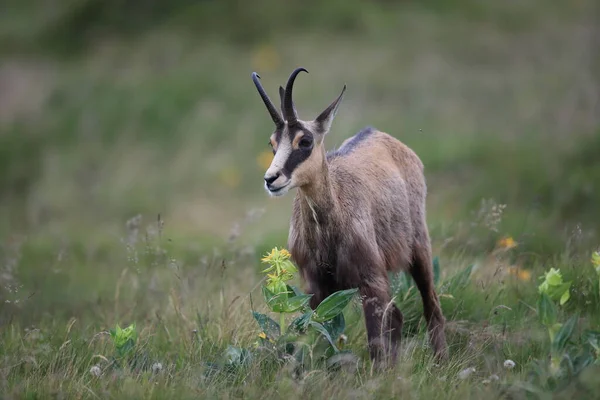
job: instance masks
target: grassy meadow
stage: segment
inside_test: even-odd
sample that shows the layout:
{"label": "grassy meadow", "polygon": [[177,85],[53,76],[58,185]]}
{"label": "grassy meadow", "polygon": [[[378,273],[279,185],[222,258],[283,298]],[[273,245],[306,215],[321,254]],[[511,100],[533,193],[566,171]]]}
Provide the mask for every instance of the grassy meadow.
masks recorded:
{"label": "grassy meadow", "polygon": [[[7,0],[0,18],[0,391],[2,399],[89,398],[405,398],[492,399],[600,398],[600,257],[592,259],[600,247],[600,13],[595,1],[449,2],[333,1],[329,3],[262,0],[252,3],[231,2],[58,0],[49,2]],[[295,81],[295,101],[301,118],[312,119],[349,85],[325,146],[333,148],[368,124],[389,133],[413,148],[424,162],[429,189],[427,218],[439,271],[437,285],[447,323],[450,361],[437,365],[427,344],[420,299],[408,278],[393,276],[395,301],[406,317],[401,355],[395,370],[376,373],[369,362],[363,316],[357,300],[344,307],[345,331],[335,343],[350,359],[342,368],[329,368],[318,355],[325,342],[315,339],[309,366],[299,374],[292,361],[260,349],[266,333],[253,317],[252,309],[280,321],[263,300],[264,257],[273,247],[286,247],[292,196],[269,198],[261,185],[271,154],[267,142],[273,126],[249,76],[256,70],[272,99],[278,99],[277,89],[297,65],[309,69]],[[135,324],[135,334],[124,357],[113,329]]]}

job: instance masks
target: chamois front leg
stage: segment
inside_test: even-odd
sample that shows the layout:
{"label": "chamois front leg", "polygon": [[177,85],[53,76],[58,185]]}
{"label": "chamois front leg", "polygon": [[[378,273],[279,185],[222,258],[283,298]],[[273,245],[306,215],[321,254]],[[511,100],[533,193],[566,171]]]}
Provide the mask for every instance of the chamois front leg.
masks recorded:
{"label": "chamois front leg", "polygon": [[306,279],[307,283],[307,289],[306,294],[313,294],[309,301],[309,305],[312,310],[315,310],[321,302],[331,294],[333,293],[330,288],[326,286],[321,284],[314,278]]}
{"label": "chamois front leg", "polygon": [[388,292],[388,288],[387,279],[381,277],[360,288],[360,292],[362,299],[365,318],[370,356],[378,369],[395,365],[397,359],[398,349],[400,344],[403,321],[403,317],[401,312],[394,304]]}
{"label": "chamois front leg", "polygon": [[322,291],[317,288],[313,289],[315,290],[309,290],[308,294],[312,294],[313,295],[310,299],[309,301],[309,305],[312,310],[315,310],[318,306],[327,296],[325,296],[323,291]]}

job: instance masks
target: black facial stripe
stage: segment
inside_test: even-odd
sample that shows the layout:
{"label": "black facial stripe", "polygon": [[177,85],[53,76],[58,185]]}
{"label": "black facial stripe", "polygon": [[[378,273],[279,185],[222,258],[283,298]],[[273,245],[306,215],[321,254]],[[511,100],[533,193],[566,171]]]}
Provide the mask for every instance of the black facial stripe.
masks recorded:
{"label": "black facial stripe", "polygon": [[292,177],[291,176],[295,168],[309,157],[312,151],[312,147],[307,149],[296,149],[292,151],[286,161],[282,172],[288,179]]}

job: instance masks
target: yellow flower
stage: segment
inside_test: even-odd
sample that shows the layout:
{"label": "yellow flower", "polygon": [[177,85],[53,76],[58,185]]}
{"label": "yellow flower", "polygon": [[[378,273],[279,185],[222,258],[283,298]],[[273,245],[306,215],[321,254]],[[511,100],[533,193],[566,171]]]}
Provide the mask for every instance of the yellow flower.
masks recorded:
{"label": "yellow flower", "polygon": [[267,338],[266,334],[264,332],[260,332],[258,335],[260,338],[265,339]]}
{"label": "yellow flower", "polygon": [[292,256],[291,255],[286,249],[281,249],[280,252],[280,254],[284,260],[287,259],[288,259]]}
{"label": "yellow flower", "polygon": [[513,248],[517,246],[517,244],[513,238],[509,236],[498,241],[498,246],[507,250]]}
{"label": "yellow flower", "polygon": [[284,261],[290,258],[291,254],[286,249],[282,249],[280,250],[276,247],[271,250],[271,252],[264,256],[261,260],[261,261],[265,263],[269,263],[275,261]]}
{"label": "yellow flower", "polygon": [[523,269],[519,270],[518,275],[519,279],[520,279],[524,281],[529,281],[531,278],[531,272],[527,270],[521,270]]}
{"label": "yellow flower", "polygon": [[521,269],[517,267],[509,267],[508,271],[510,275],[514,275],[519,279],[523,281],[529,281],[531,278],[531,272],[527,270]]}
{"label": "yellow flower", "polygon": [[274,281],[278,279],[278,275],[274,274],[267,274],[267,276],[270,280]]}
{"label": "yellow flower", "polygon": [[267,263],[271,262],[275,254],[274,251],[275,253],[276,248],[271,251],[271,252],[264,256],[261,260],[263,263]]}
{"label": "yellow flower", "polygon": [[272,151],[266,150],[262,152],[257,156],[257,163],[261,168],[265,170],[268,169],[274,157]]}

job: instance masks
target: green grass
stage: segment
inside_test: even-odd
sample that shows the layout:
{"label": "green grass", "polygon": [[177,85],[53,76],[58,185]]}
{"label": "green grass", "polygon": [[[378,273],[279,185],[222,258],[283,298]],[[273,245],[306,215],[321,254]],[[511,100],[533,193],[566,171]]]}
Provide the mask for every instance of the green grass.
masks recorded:
{"label": "green grass", "polygon": [[[400,361],[396,370],[376,374],[370,368],[363,319],[357,304],[347,310],[347,348],[360,358],[355,371],[326,372],[317,366],[301,379],[295,379],[290,368],[274,366],[267,356],[254,357],[249,366],[231,374],[210,374],[207,364],[220,362],[228,345],[252,348],[260,330],[253,321],[250,310],[266,311],[260,292],[259,254],[244,251],[236,241],[222,247],[223,254],[190,249],[190,243],[173,243],[167,230],[159,232],[154,221],[140,223],[140,230],[122,230],[123,242],[116,237],[103,245],[75,242],[59,244],[31,239],[29,243],[12,250],[23,270],[18,276],[20,286],[10,292],[2,307],[2,352],[3,390],[4,394],[40,398],[61,394],[77,397],[128,397],[185,398],[195,396],[221,397],[320,398],[324,395],[386,398],[392,396],[422,397],[444,392],[446,398],[500,396],[508,391],[518,398],[525,398],[524,383],[535,384],[531,375],[537,361],[547,362],[550,345],[536,312],[538,276],[551,266],[561,269],[566,280],[573,281],[572,298],[559,313],[559,320],[564,321],[575,312],[580,313],[575,335],[600,325],[599,296],[593,292],[596,275],[589,260],[566,258],[540,263],[525,263],[532,280],[523,280],[509,273],[510,260],[522,255],[518,247],[510,250],[498,250],[477,260],[442,251],[439,290],[448,324],[447,331],[451,357],[447,364],[437,366],[427,345],[419,295],[413,290],[396,301],[405,314],[405,329]],[[122,326],[134,322],[138,325],[139,339],[135,349],[144,355],[142,363],[132,370],[113,370],[106,361],[115,353],[107,331],[117,323]],[[587,376],[588,370],[557,389],[558,397],[573,390],[580,396],[590,395],[596,386]],[[455,277],[469,265],[474,265],[472,275],[460,283]],[[26,274],[27,265],[45,265],[45,273]],[[472,367],[477,370],[466,379],[459,379],[458,372]],[[93,365],[99,366],[104,373],[98,378],[89,372]],[[502,364],[507,359],[513,360],[517,366],[509,371]],[[154,374],[150,366],[160,362],[164,369]],[[485,382],[497,374],[499,381]]]}
{"label": "green grass", "polygon": [[[256,7],[234,7],[229,2],[175,3],[165,10],[153,2],[149,15],[137,15],[123,2],[83,1],[77,10],[62,3],[51,13],[15,2],[0,18],[0,228],[0,390],[3,398],[201,398],[390,398],[547,398],[597,398],[596,366],[556,384],[540,379],[549,366],[549,338],[537,315],[538,277],[553,266],[573,283],[570,302],[558,312],[560,322],[579,314],[572,342],[576,349],[583,349],[582,334],[588,329],[600,330],[596,276],[589,258],[600,244],[597,222],[600,218],[600,134],[592,44],[594,2],[581,1],[569,6],[532,0],[510,5],[464,1],[398,5],[336,1],[322,8],[294,3],[282,8],[264,0]],[[435,255],[440,256],[442,305],[447,319],[451,359],[446,365],[434,365],[427,343],[419,298],[413,291],[397,301],[407,320],[400,362],[393,372],[373,373],[368,357],[363,317],[354,306],[348,310],[347,348],[360,358],[355,371],[327,373],[318,365],[302,380],[264,355],[253,359],[249,367],[231,375],[210,375],[206,363],[218,362],[228,346],[252,347],[259,333],[250,309],[266,311],[260,295],[260,256],[273,247],[286,245],[292,197],[269,199],[261,186],[265,168],[257,162],[273,127],[249,77],[256,70],[273,98],[293,68],[301,64],[311,72],[298,78],[295,100],[301,117],[310,118],[323,109],[347,83],[348,90],[326,144],[331,149],[368,124],[386,131],[412,147],[425,163],[429,190],[428,219]],[[114,352],[108,329],[136,322],[139,337],[136,349],[145,356],[142,370],[111,371],[107,362]],[[474,271],[464,287],[450,283],[471,264]],[[498,252],[497,242],[505,236],[514,237],[518,247]],[[531,273],[529,281],[510,273],[513,266]],[[457,378],[460,371],[472,367],[477,370],[465,380]],[[159,361],[164,368],[156,375],[148,367]],[[94,364],[103,369],[100,378],[89,373]],[[511,371],[502,366],[507,358],[517,363]],[[500,214],[492,206],[507,205]]]}

